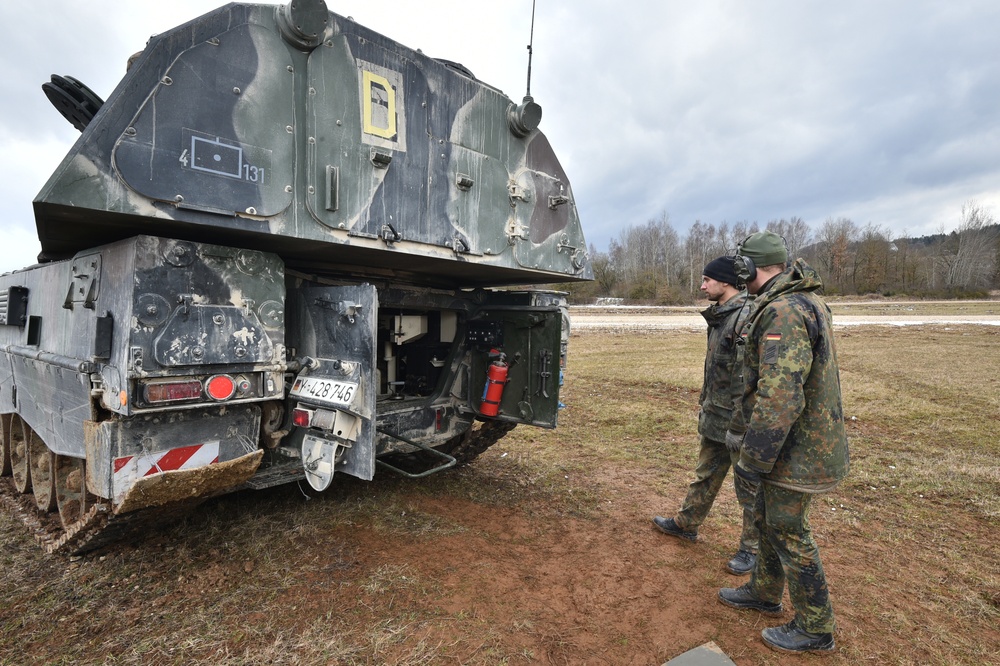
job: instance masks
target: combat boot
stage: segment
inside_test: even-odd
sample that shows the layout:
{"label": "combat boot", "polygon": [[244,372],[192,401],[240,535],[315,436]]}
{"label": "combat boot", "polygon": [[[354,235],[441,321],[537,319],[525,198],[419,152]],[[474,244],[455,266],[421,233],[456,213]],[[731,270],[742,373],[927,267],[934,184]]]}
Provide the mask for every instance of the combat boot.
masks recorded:
{"label": "combat boot", "polygon": [[755,565],[756,561],[756,555],[748,550],[740,549],[726,565],[725,567],[728,572],[734,575],[742,576],[750,573]]}
{"label": "combat boot", "polygon": [[674,518],[664,518],[660,516],[655,516],[653,522],[657,529],[666,534],[688,540],[693,542],[697,541],[697,532],[685,530],[675,523]]}
{"label": "combat boot", "polygon": [[723,588],[719,590],[718,597],[719,601],[725,605],[742,610],[755,610],[769,616],[778,616],[783,612],[783,607],[781,602],[774,603],[761,600],[752,595],[748,588],[748,584],[737,588]]}
{"label": "combat boot", "polygon": [[818,634],[808,632],[797,626],[796,621],[792,621],[782,626],[764,629],[761,634],[764,642],[773,649],[784,652],[799,653],[807,652],[820,653],[834,652],[835,644],[832,632]]}

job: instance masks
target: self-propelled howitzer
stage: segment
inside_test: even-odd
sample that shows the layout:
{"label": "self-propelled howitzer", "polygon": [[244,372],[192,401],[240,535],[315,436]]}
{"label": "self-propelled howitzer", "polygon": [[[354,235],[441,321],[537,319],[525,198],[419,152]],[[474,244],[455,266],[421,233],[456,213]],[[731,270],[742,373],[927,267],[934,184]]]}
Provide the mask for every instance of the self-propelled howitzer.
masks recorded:
{"label": "self-propelled howitzer", "polygon": [[106,102],[71,77],[53,76],[44,92],[83,134],[33,202],[42,254],[35,266],[0,277],[0,464],[6,501],[49,526],[41,537],[47,550],[83,551],[219,493],[306,480],[317,491],[327,488],[337,473],[372,479],[377,465],[414,477],[439,471],[476,455],[518,424],[555,427],[568,332],[563,295],[521,286],[591,279],[591,269],[571,187],[545,136],[537,129],[542,109],[528,96],[518,104],[453,62],[432,59],[329,11],[322,0],[296,0],[285,6],[231,4],[151,39]]}

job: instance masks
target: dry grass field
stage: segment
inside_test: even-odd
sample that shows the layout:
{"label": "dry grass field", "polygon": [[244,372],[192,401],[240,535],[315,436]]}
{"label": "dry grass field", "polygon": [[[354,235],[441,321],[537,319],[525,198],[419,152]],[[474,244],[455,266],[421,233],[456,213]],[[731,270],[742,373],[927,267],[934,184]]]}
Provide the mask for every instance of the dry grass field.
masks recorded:
{"label": "dry grass field", "polygon": [[812,523],[823,554],[838,620],[837,653],[827,657],[794,657],[769,651],[758,639],[761,628],[784,621],[726,608],[715,601],[718,588],[740,583],[721,568],[736,544],[739,525],[730,481],[694,544],[677,542],[654,531],[649,518],[678,509],[693,470],[704,334],[685,330],[621,334],[587,331],[572,336],[560,426],[555,432],[519,428],[467,467],[417,481],[381,475],[370,484],[339,478],[329,493],[311,498],[294,487],[231,495],[209,502],[192,518],[132,543],[72,560],[43,555],[20,525],[0,516],[0,664],[658,664],[712,639],[738,664],[1000,664],[1000,326],[865,326],[838,329],[838,349],[852,452],[852,473],[839,489],[814,501]]}

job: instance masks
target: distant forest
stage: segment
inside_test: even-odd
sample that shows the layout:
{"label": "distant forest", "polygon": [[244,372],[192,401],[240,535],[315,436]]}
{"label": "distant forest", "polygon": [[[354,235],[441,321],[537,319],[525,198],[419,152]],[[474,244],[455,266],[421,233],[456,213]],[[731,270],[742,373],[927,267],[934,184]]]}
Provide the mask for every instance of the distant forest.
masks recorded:
{"label": "distant forest", "polygon": [[[1000,226],[989,211],[972,201],[963,206],[961,220],[955,231],[917,238],[895,237],[878,225],[859,226],[848,218],[827,219],[816,231],[800,218],[772,220],[763,227],[784,237],[792,259],[801,257],[822,275],[826,295],[862,295],[907,296],[917,298],[983,298],[1000,286]],[[595,281],[556,287],[570,292],[571,303],[589,303],[600,297],[622,298],[628,303],[665,305],[690,303],[698,299],[702,268],[715,257],[733,254],[740,241],[761,229],[757,222],[722,223],[718,225],[695,222],[686,236],[679,235],[664,212],[659,219],[624,229],[604,253],[589,246]]]}

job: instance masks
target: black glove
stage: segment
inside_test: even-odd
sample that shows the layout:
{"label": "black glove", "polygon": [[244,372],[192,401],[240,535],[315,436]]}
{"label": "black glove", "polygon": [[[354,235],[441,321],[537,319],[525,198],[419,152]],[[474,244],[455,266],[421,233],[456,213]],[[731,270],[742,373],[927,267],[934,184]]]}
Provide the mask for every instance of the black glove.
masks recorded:
{"label": "black glove", "polygon": [[734,467],[734,483],[740,484],[752,494],[756,494],[761,480],[760,473],[746,468],[737,463]]}
{"label": "black glove", "polygon": [[730,452],[735,453],[739,452],[742,446],[745,434],[739,434],[732,431],[727,431],[725,437],[725,443],[726,447]]}

